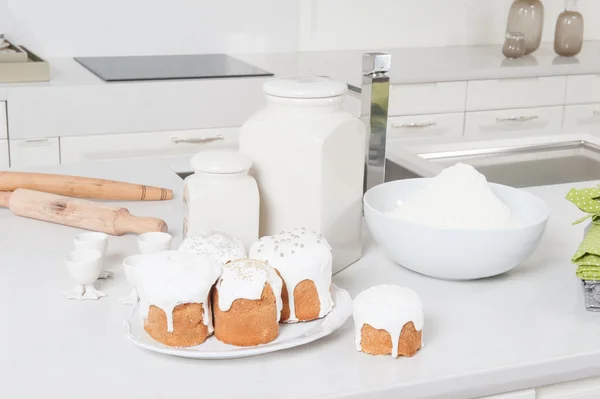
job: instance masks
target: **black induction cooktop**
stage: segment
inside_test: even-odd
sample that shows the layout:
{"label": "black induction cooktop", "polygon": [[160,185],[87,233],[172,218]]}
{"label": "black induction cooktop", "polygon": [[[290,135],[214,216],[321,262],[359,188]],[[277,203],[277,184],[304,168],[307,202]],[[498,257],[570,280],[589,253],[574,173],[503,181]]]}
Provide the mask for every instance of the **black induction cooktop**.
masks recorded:
{"label": "black induction cooktop", "polygon": [[223,54],[197,54],[193,55],[175,55],[141,56],[95,57],[79,57],[73,58],[80,64],[105,81],[165,80],[172,79],[230,78],[237,77],[272,76],[273,74],[227,55]]}

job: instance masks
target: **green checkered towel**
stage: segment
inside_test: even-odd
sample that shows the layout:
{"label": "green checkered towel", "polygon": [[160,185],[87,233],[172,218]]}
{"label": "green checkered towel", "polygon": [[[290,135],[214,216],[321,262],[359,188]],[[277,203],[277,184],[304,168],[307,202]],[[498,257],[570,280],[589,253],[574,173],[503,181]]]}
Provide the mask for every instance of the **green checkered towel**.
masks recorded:
{"label": "green checkered towel", "polygon": [[600,280],[600,188],[589,188],[585,189],[571,189],[567,195],[566,199],[573,203],[581,210],[588,215],[574,222],[574,224],[580,223],[590,218],[593,219],[582,242],[571,261],[578,266],[576,274],[580,279],[587,280]]}

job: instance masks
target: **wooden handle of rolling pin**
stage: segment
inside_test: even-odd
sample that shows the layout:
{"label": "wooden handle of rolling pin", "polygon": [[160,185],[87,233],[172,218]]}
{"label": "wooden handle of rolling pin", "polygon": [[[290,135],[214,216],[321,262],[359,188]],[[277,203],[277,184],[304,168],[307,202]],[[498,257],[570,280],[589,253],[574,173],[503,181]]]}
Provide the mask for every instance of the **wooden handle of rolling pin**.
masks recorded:
{"label": "wooden handle of rolling pin", "polygon": [[161,188],[116,181],[92,178],[63,175],[17,172],[0,172],[0,191],[12,191],[21,188],[80,198],[115,200],[172,200],[172,190]]}
{"label": "wooden handle of rolling pin", "polygon": [[25,189],[16,189],[13,193],[0,192],[0,206],[7,207],[16,215],[65,225],[115,235],[122,235],[129,232],[139,234],[147,232],[166,232],[168,228],[164,221],[157,218],[132,216],[127,209],[108,206],[100,203]]}

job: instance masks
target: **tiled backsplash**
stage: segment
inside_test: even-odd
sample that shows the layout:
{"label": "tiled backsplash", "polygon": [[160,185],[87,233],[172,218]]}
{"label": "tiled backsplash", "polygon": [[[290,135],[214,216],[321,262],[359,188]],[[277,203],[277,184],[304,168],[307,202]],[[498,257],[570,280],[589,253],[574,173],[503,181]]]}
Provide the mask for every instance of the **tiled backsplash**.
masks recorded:
{"label": "tiled backsplash", "polygon": [[[476,45],[481,44],[500,44],[503,40],[507,16],[512,0],[307,0],[301,2],[300,37],[300,49],[307,50],[367,48],[421,47]],[[579,0],[579,8],[586,20],[585,33],[585,40],[600,40],[600,0]],[[564,0],[542,0],[545,6],[545,21],[543,41],[548,43],[553,40],[555,25],[558,14],[564,9]]]}

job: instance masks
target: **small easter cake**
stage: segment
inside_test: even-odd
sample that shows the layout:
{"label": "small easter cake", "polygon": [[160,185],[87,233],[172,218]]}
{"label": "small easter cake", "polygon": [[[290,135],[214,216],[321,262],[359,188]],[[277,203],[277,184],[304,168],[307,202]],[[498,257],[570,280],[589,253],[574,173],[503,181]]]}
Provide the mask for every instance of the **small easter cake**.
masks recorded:
{"label": "small easter cake", "polygon": [[402,356],[413,356],[422,346],[422,331],[424,319],[423,307],[420,299],[416,293],[410,289],[392,285],[379,285],[370,288],[358,294],[354,300],[353,313],[355,328],[355,341],[357,350],[374,355],[392,354],[393,357]]}
{"label": "small easter cake", "polygon": [[300,321],[308,321],[324,317],[330,312],[333,306],[333,302],[330,291],[332,276],[332,254],[330,246],[322,234],[302,228],[272,236],[265,236],[252,245],[249,254],[251,258],[264,260],[277,270],[284,282],[282,296],[283,303],[282,322],[292,323]]}
{"label": "small easter cake", "polygon": [[223,267],[223,272],[213,290],[212,298],[214,317],[215,337],[225,343],[240,346],[254,346],[271,342],[277,338],[279,331],[279,323],[282,307],[281,293],[282,289],[282,281],[277,272],[264,261],[249,259],[239,259],[231,262]]}
{"label": "small easter cake", "polygon": [[240,240],[228,234],[216,231],[209,230],[205,230],[196,233],[183,241],[179,248],[179,251],[186,252],[191,252],[203,256],[209,257],[223,264],[233,260],[247,257],[247,253],[243,244]]}
{"label": "small easter cake", "polygon": [[198,345],[204,342],[213,331],[211,306],[209,297],[211,288],[221,273],[221,266],[216,262],[210,259],[189,253],[184,253],[176,251],[165,251],[160,253],[146,256],[141,262],[140,267],[136,267],[136,278],[140,299],[140,307],[144,322],[144,329],[155,340],[165,345],[177,347],[186,347]]}

